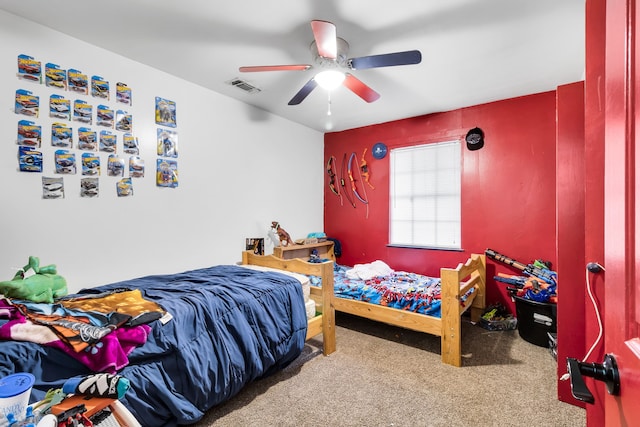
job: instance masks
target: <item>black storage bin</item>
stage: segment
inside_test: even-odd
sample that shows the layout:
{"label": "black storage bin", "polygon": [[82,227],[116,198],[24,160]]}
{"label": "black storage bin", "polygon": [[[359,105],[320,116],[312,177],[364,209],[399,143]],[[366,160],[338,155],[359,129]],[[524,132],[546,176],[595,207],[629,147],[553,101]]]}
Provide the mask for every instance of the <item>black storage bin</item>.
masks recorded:
{"label": "black storage bin", "polygon": [[519,335],[525,340],[533,344],[543,347],[549,347],[549,338],[548,333],[555,333],[557,330],[556,320],[557,316],[557,305],[553,303],[544,303],[526,299],[519,297],[515,297],[516,313]]}

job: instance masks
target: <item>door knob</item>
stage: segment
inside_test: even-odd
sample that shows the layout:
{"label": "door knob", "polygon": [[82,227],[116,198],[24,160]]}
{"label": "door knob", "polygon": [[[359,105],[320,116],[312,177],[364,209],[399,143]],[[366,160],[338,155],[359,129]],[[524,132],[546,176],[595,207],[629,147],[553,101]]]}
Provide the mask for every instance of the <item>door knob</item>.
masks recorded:
{"label": "door knob", "polygon": [[574,358],[567,358],[567,365],[570,378],[572,395],[578,400],[593,404],[595,400],[594,397],[587,387],[583,379],[583,375],[601,381],[605,382],[609,394],[614,395],[619,395],[620,389],[620,379],[616,361],[613,355],[607,353],[602,364],[581,362]]}

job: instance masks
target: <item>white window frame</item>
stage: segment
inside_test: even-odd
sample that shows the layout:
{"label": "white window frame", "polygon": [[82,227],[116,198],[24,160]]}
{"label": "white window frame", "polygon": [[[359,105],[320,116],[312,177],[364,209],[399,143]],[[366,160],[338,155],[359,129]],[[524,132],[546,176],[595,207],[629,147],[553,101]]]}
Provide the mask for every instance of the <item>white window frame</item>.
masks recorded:
{"label": "white window frame", "polygon": [[390,150],[390,181],[389,242],[390,246],[414,247],[453,250],[461,250],[461,176],[462,168],[461,145],[460,140],[454,140],[416,145],[409,147],[398,148]]}

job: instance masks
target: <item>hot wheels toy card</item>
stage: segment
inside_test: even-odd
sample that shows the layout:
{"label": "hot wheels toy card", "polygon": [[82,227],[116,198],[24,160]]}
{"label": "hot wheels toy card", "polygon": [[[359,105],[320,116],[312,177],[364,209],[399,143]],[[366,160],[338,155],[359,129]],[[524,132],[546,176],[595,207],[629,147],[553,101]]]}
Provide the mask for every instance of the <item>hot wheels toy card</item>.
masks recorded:
{"label": "hot wheels toy card", "polygon": [[64,183],[63,178],[58,178],[42,177],[43,197],[45,199],[49,199],[64,198]]}
{"label": "hot wheels toy card", "polygon": [[139,147],[138,138],[129,133],[125,133],[123,136],[123,151],[128,154],[132,154],[137,155],[139,154]]}
{"label": "hot wheels toy card", "polygon": [[39,117],[39,97],[32,94],[32,92],[22,89],[17,89],[15,97],[15,113],[18,114],[34,117]]}
{"label": "hot wheels toy card", "polygon": [[81,197],[97,197],[99,194],[99,178],[82,178],[80,183],[81,187],[81,191],[80,193]]}
{"label": "hot wheels toy card", "polygon": [[66,150],[55,150],[55,169],[56,173],[61,174],[76,174],[76,163],[75,154]]}
{"label": "hot wheels toy card", "polygon": [[116,115],[116,121],[115,126],[116,130],[128,132],[132,131],[132,115],[125,111],[121,110],[117,110]]}
{"label": "hot wheels toy card", "polygon": [[73,119],[77,121],[89,124],[93,123],[92,122],[92,110],[93,108],[91,104],[89,104],[82,100],[74,100],[74,106]]}
{"label": "hot wheels toy card", "polygon": [[109,131],[104,130],[100,132],[99,151],[114,153],[117,148],[117,136]]}
{"label": "hot wheels toy card", "polygon": [[52,123],[52,131],[51,140],[52,146],[58,147],[62,147],[71,148],[73,140],[72,135],[72,128],[68,127],[65,123]]}
{"label": "hot wheels toy card", "polygon": [[49,101],[49,116],[53,118],[57,118],[71,120],[71,114],[70,101],[63,96],[52,94]]}
{"label": "hot wheels toy card", "polygon": [[82,175],[93,176],[100,175],[100,158],[98,155],[89,153],[83,153],[81,159],[82,157]]}
{"label": "hot wheels toy card", "polygon": [[17,77],[21,79],[32,81],[39,83],[41,83],[42,74],[41,71],[41,62],[36,60],[32,57],[27,55],[22,54],[17,57],[18,69]]}
{"label": "hot wheels toy card", "polygon": [[77,148],[83,150],[96,151],[98,146],[97,136],[97,132],[90,129],[91,128],[80,127],[78,130],[78,141]]}
{"label": "hot wheels toy card", "polygon": [[124,83],[118,82],[116,85],[116,101],[123,104],[132,105],[132,97],[131,88]]}
{"label": "hot wheels toy card", "polygon": [[54,87],[60,89],[67,90],[67,70],[61,69],[58,65],[51,63],[47,63],[45,66],[45,85],[48,87]]}
{"label": "hot wheels toy card", "polygon": [[108,176],[124,176],[125,161],[121,158],[114,154],[110,154],[108,159],[107,172]]}
{"label": "hot wheels toy card", "polygon": [[41,126],[34,123],[34,122],[25,120],[21,120],[18,122],[17,139],[17,144],[20,145],[32,147],[41,147]]}
{"label": "hot wheels toy card", "polygon": [[98,105],[97,110],[97,125],[112,128],[114,127],[114,110],[106,106],[102,105]]}
{"label": "hot wheels toy card", "polygon": [[129,173],[130,177],[134,177],[136,178],[140,177],[144,177],[145,167],[144,160],[138,156],[131,156],[129,159]]}
{"label": "hot wheels toy card", "polygon": [[19,166],[19,170],[25,172],[42,172],[42,166],[43,160],[42,153],[34,150],[31,147],[21,146],[18,149]]}
{"label": "hot wheels toy card", "polygon": [[131,196],[133,195],[133,188],[132,179],[130,178],[124,178],[120,180],[119,180],[116,186],[117,190],[117,193],[118,197],[122,197]]}
{"label": "hot wheels toy card", "polygon": [[73,69],[69,69],[67,74],[68,76],[68,86],[69,90],[75,92],[84,94],[88,94],[88,76],[80,71]]}
{"label": "hot wheels toy card", "polygon": [[91,79],[91,92],[92,96],[109,100],[110,96],[109,87],[109,82],[101,77],[93,75]]}

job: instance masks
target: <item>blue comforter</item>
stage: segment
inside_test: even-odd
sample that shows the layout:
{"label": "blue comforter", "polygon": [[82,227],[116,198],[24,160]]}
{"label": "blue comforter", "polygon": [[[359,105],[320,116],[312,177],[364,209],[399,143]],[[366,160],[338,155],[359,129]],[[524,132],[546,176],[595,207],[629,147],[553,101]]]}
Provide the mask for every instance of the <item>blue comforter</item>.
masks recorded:
{"label": "blue comforter", "polygon": [[[140,289],[144,297],[158,303],[174,317],[164,325],[158,320],[151,323],[152,330],[146,343],[129,354],[130,364],[117,373],[131,380],[131,386],[122,401],[142,424],[155,427],[188,424],[198,421],[208,409],[232,397],[246,384],[282,368],[291,362],[300,354],[305,342],[307,322],[302,290],[298,280],[277,272],[261,272],[230,265],[200,269],[173,275],[149,276],[84,290],[78,294],[88,294],[120,289]],[[37,379],[32,394],[32,402],[41,399],[49,388],[60,388],[67,378],[90,373],[85,366],[56,349],[26,342],[0,341],[0,377],[17,372],[31,372]]]}

